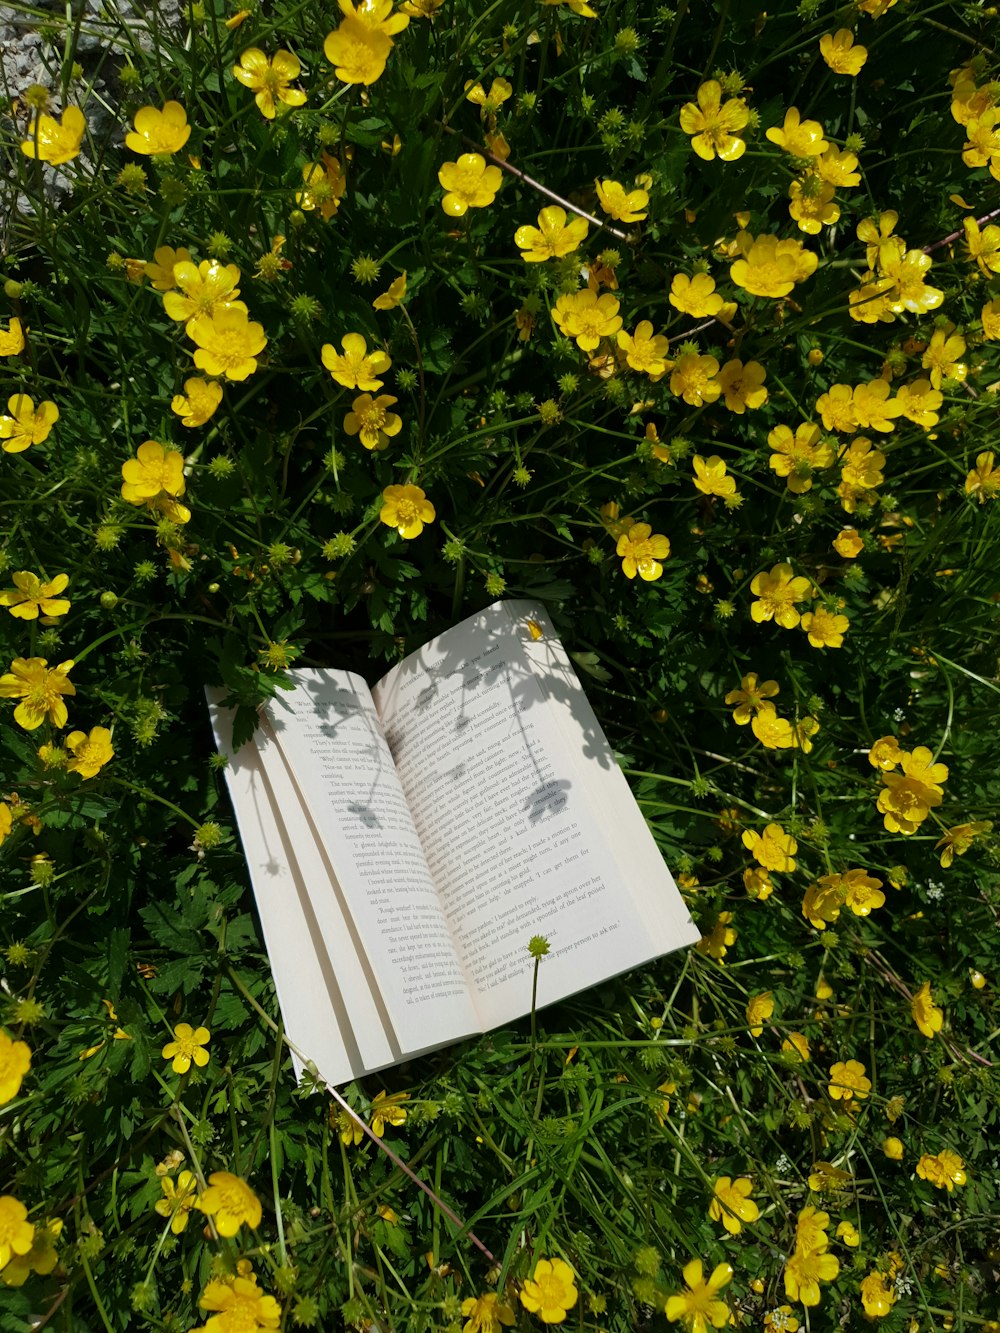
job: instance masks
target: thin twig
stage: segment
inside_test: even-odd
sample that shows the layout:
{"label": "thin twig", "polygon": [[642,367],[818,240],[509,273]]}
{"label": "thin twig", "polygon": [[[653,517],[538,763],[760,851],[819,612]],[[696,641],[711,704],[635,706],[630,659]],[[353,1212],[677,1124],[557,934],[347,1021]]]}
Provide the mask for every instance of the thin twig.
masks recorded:
{"label": "thin twig", "polygon": [[[964,233],[964,226],[963,229],[954,232],[942,239],[930,245],[923,247],[922,253],[930,253],[960,238]],[[977,227],[1000,215],[1000,207],[976,220]]]}

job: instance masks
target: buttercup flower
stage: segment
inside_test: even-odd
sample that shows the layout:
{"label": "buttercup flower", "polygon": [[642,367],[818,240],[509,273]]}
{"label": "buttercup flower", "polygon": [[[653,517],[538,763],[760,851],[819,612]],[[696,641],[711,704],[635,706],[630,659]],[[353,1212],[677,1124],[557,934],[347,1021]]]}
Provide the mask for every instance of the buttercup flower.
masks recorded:
{"label": "buttercup flower", "polygon": [[[22,393],[16,393],[8,399],[8,415],[0,415],[0,447],[6,453],[19,453],[46,440],[59,416],[59,410],[53,401],[42,401],[35,410],[33,399]],[[17,322],[12,319],[11,328]]]}
{"label": "buttercup flower", "polygon": [[465,153],[454,162],[445,162],[438,171],[438,180],[446,192],[441,202],[443,210],[451,217],[461,217],[472,207],[476,208],[489,206],[493,202],[502,182],[502,171],[497,165],[489,164],[479,153]]}
{"label": "buttercup flower", "polygon": [[[0,329],[0,356],[11,356],[19,354],[24,348],[25,342],[22,326],[19,318],[12,316],[6,330]],[[20,399],[23,395],[15,395],[15,398]]]}
{"label": "buttercup flower", "polygon": [[837,920],[846,897],[846,893],[842,875],[832,874],[820,878],[818,882],[809,886],[805,892],[801,908],[802,914],[814,928],[821,931]]}
{"label": "buttercup flower", "polygon": [[691,145],[695,153],[704,160],[711,161],[717,156],[724,161],[735,161],[743,155],[746,149],[745,141],[738,134],[749,124],[750,112],[742,98],[732,98],[723,103],[721,83],[713,79],[702,83],[698,88],[696,103],[686,103],[680,111],[680,126],[685,133],[692,136]]}
{"label": "buttercup flower", "polygon": [[892,735],[882,737],[873,743],[868,752],[870,766],[889,772],[899,766],[905,753],[900,747],[897,739]]}
{"label": "buttercup flower", "polygon": [[510,99],[513,94],[513,87],[508,80],[501,77],[493,79],[489,93],[484,90],[482,84],[469,81],[466,85],[466,100],[481,108],[480,113],[481,119],[485,119],[489,116],[495,117],[496,113],[503,104]]}
{"label": "buttercup flower", "polygon": [[510,1306],[500,1301],[496,1292],[489,1292],[479,1297],[468,1297],[462,1302],[461,1311],[466,1320],[461,1333],[502,1333],[503,1326],[512,1326],[515,1321],[514,1313]]}
{"label": "buttercup flower", "polygon": [[859,1289],[865,1314],[870,1318],[879,1318],[890,1314],[897,1297],[892,1280],[886,1275],[877,1271],[873,1271],[865,1276],[860,1283]]}
{"label": "buttercup flower", "polygon": [[144,264],[145,275],[151,279],[154,290],[162,292],[170,291],[177,286],[174,274],[174,266],[178,263],[192,263],[192,254],[184,247],[174,248],[170,246],[160,246],[154,252],[154,259]]}
{"label": "buttercup flower", "polygon": [[114,753],[111,742],[111,733],[109,729],[97,726],[91,729],[89,735],[82,731],[73,731],[66,737],[65,745],[70,757],[66,765],[67,771],[79,773],[82,778],[87,779],[96,776],[100,769],[114,757]]}
{"label": "buttercup flower", "polygon": [[948,767],[941,763],[934,763],[931,751],[922,745],[911,752],[903,752],[900,761],[901,773],[884,772],[881,779],[885,785],[877,800],[877,807],[884,817],[884,825],[889,832],[914,833],[932,809],[941,804],[943,798],[942,785],[948,778]]}
{"label": "buttercup flower", "polygon": [[671,1323],[682,1319],[690,1333],[707,1333],[709,1326],[720,1329],[731,1321],[731,1313],[726,1303],[717,1294],[733,1278],[733,1269],[727,1262],[717,1265],[707,1280],[703,1277],[703,1266],[701,1260],[693,1259],[682,1270],[686,1291],[668,1297],[665,1308],[666,1317]]}
{"label": "buttercup flower", "polygon": [[754,735],[767,748],[775,749],[782,748],[793,748],[796,744],[796,736],[792,724],[788,719],[780,717],[772,705],[764,705],[752,720],[751,727]]}
{"label": "buttercup flower", "polygon": [[765,827],[763,835],[754,830],[745,830],[741,836],[743,844],[752,854],[761,866],[770,871],[789,873],[796,869],[794,854],[797,850],[797,840],[786,832],[780,824],[770,823]]}
{"label": "buttercup flower", "polygon": [[249,1276],[238,1275],[231,1279],[211,1279],[206,1285],[199,1299],[201,1309],[217,1312],[203,1325],[190,1333],[261,1333],[279,1328],[281,1323],[281,1308],[273,1296],[261,1292],[252,1271]]}
{"label": "buttercup flower", "polygon": [[784,1304],[765,1313],[763,1322],[766,1333],[797,1333],[800,1326],[789,1305]]}
{"label": "buttercup flower", "polygon": [[57,1217],[34,1226],[34,1235],[31,1246],[23,1255],[15,1253],[13,1257],[0,1273],[0,1279],[7,1287],[21,1287],[32,1273],[45,1277],[54,1270],[60,1260],[54,1244],[63,1230],[63,1221]]}
{"label": "buttercup flower", "polygon": [[623,321],[618,312],[620,307],[617,299],[608,292],[599,295],[588,288],[560,296],[551,312],[553,320],[564,335],[574,339],[581,351],[594,351],[599,345],[601,338],[614,336],[622,327]]}
{"label": "buttercup flower", "polygon": [[785,478],[788,489],[795,494],[804,494],[812,488],[814,470],[829,467],[834,461],[834,451],[823,438],[819,427],[814,423],[802,422],[796,429],[793,436],[791,428],[785,425],[778,425],[768,434],[768,442],[772,451],[768,466],[779,476]]}
{"label": "buttercup flower", "polygon": [[0,698],[21,698],[22,702],[14,710],[14,720],[26,730],[34,730],[47,720],[58,728],[64,727],[68,719],[68,711],[62,697],[75,695],[76,689],[67,676],[74,664],[72,660],[65,661],[55,668],[49,668],[45,658],[16,658],[12,663],[10,672],[0,677]]}
{"label": "buttercup flower", "polygon": [[932,1039],[942,1028],[944,1015],[942,1010],[934,1004],[929,981],[924,981],[911,999],[911,1014],[918,1029],[927,1039]]}
{"label": "buttercup flower", "polygon": [[846,559],[852,559],[857,557],[863,549],[863,540],[856,528],[843,528],[831,544],[840,556]]}
{"label": "buttercup flower", "polygon": [[950,1149],[944,1149],[935,1156],[925,1154],[921,1156],[916,1165],[916,1172],[919,1177],[927,1180],[937,1188],[952,1192],[955,1186],[967,1184],[967,1176],[962,1158]]}
{"label": "buttercup flower", "polygon": [[386,292],[375,298],[372,303],[374,310],[390,310],[401,304],[406,294],[407,282],[407,274],[405,270],[400,276],[393,280]]}
{"label": "buttercup flower", "polygon": [[260,1201],[247,1184],[240,1178],[227,1172],[215,1172],[209,1176],[209,1186],[196,1201],[195,1206],[205,1214],[212,1217],[219,1235],[226,1238],[234,1236],[245,1222],[252,1230],[259,1226],[262,1216],[262,1207]]}
{"label": "buttercup flower", "polygon": [[846,150],[840,150],[831,145],[821,156],[812,160],[812,168],[825,183],[836,188],[849,188],[859,185],[861,177],[858,171],[858,158],[855,154]]}
{"label": "buttercup flower", "polygon": [[35,1228],[27,1219],[27,1208],[11,1195],[0,1196],[0,1270],[16,1255],[25,1255],[31,1249]]}
{"label": "buttercup flower", "polygon": [[630,335],[626,330],[620,330],[617,335],[617,343],[625,354],[626,361],[631,369],[648,375],[653,382],[658,381],[666,372],[670,365],[666,358],[668,347],[668,339],[663,335],[653,333],[653,323],[644,319],[637,324],[634,335]]}
{"label": "buttercup flower", "polygon": [[387,447],[390,439],[402,430],[402,418],[387,410],[399,400],[390,395],[380,395],[376,400],[366,393],[354,399],[351,412],[344,417],[344,430],[349,435],[360,435],[361,443],[369,450],[381,450]]}
{"label": "buttercup flower", "polygon": [[[984,337],[988,340],[993,341],[1000,340],[1000,298],[984,304],[981,311],[981,319]],[[2,334],[0,334],[0,345],[2,345]]]}
{"label": "buttercup flower", "polygon": [[636,189],[628,192],[617,180],[595,180],[598,200],[604,212],[613,218],[624,223],[632,223],[643,220],[648,216],[645,210],[649,201],[649,195],[645,189]]}
{"label": "buttercup flower", "polygon": [[849,29],[840,29],[833,33],[828,33],[821,37],[819,44],[821,56],[829,68],[835,73],[856,77],[867,60],[868,50],[860,44],[855,45],[853,35]]}
{"label": "buttercup flower", "polygon": [[399,10],[412,18],[425,18],[433,21],[439,11],[444,4],[444,0],[403,0]]}
{"label": "buttercup flower", "polygon": [[552,6],[566,4],[571,11],[579,16],[589,18],[596,18],[598,13],[584,0],[541,0],[544,5]]}
{"label": "buttercup flower", "polygon": [[674,364],[669,383],[671,392],[693,407],[716,401],[721,394],[721,385],[716,377],[719,370],[719,363],[715,357],[688,352],[680,356]]}
{"label": "buttercup flower", "polygon": [[787,296],[796,284],[806,280],[818,267],[818,256],[804,248],[799,241],[788,239],[783,240],[773,235],[764,235],[754,238],[748,235],[741,245],[740,257],[731,265],[730,275],[734,283],[753,295],[775,298]]}
{"label": "buttercup flower", "polygon": [[727,474],[726,464],[720,456],[712,455],[707,460],[696,454],[692,460],[694,474],[693,481],[696,488],[704,494],[724,497],[734,495],[736,491],[736,480]]}
{"label": "buttercup flower", "polygon": [[739,415],[743,415],[747,409],[756,409],[764,405],[768,399],[768,391],[764,384],[766,372],[763,366],[757,362],[751,361],[744,364],[740,359],[732,359],[724,365],[719,375],[719,381],[727,409]]}
{"label": "buttercup flower", "polygon": [[799,1062],[807,1062],[810,1058],[810,1049],[808,1039],[801,1033],[793,1031],[782,1041],[781,1051]]}
{"label": "buttercup flower", "polygon": [[436,515],[434,507],[426,498],[424,491],[415,485],[388,485],[383,491],[383,504],[379,514],[380,521],[393,528],[405,539],[415,538],[423,531],[424,525],[434,521]]}
{"label": "buttercup flower", "polygon": [[796,1251],[804,1251],[808,1250],[825,1251],[829,1245],[828,1229],[830,1220],[829,1213],[809,1204],[799,1212],[796,1223],[795,1243],[794,1247]]}
{"label": "buttercup flower", "polygon": [[378,80],[384,72],[393,44],[392,38],[384,31],[369,26],[356,17],[348,17],[343,20],[337,29],[326,35],[323,48],[326,58],[334,67],[335,75],[341,82],[369,86]]}
{"label": "buttercup flower", "polygon": [[950,867],[956,855],[964,855],[972,845],[976,837],[982,834],[992,832],[993,821],[985,820],[961,824],[948,829],[935,845],[935,850],[941,848],[940,864],[944,868]]}
{"label": "buttercup flower", "polygon": [[215,260],[207,260],[198,265],[188,261],[175,262],[173,270],[174,287],[181,289],[167,291],[163,298],[164,312],[173,320],[180,322],[189,321],[200,315],[210,315],[220,309],[235,308],[246,314],[246,304],[237,300],[239,293],[240,270],[235,264],[224,265]]}
{"label": "buttercup flower", "polygon": [[40,614],[47,617],[58,617],[66,614],[70,608],[70,602],[59,596],[69,584],[69,577],[65,574],[57,575],[52,581],[42,582],[38,576],[28,571],[20,571],[11,575],[14,587],[0,591],[0,606],[6,607],[15,618],[26,620],[36,620]]}
{"label": "buttercup flower", "polygon": [[12,1040],[4,1030],[0,1027],[0,1105],[10,1102],[18,1094],[24,1077],[30,1069],[31,1061],[31,1050],[25,1042]]}
{"label": "buttercup flower", "polygon": [[898,389],[895,402],[903,416],[926,430],[933,428],[939,421],[938,410],[943,402],[943,396],[940,390],[933,389],[928,379],[920,379],[909,385],[901,385]]}
{"label": "buttercup flower", "polygon": [[383,386],[383,381],[375,376],[388,372],[392,364],[388,355],[378,347],[369,354],[365,338],[361,334],[349,333],[341,338],[343,354],[336,352],[331,344],[324,344],[321,350],[322,363],[336,382],[347,388],[375,392]]}
{"label": "buttercup flower", "polygon": [[520,1295],[521,1304],[531,1313],[536,1314],[546,1324],[562,1323],[566,1317],[566,1313],[575,1306],[578,1296],[572,1269],[563,1260],[556,1258],[550,1260],[541,1258],[536,1263],[532,1278],[525,1280]]}
{"label": "buttercup flower", "polygon": [[824,226],[832,225],[839,219],[841,211],[839,205],[834,202],[834,185],[827,183],[820,184],[811,173],[804,181],[794,180],[789,187],[789,214],[796,222],[800,230],[810,235],[818,235]]}
{"label": "buttercup flower", "polygon": [[820,604],[813,611],[803,614],[800,621],[801,627],[807,634],[810,645],[815,648],[840,648],[843,644],[843,637],[850,624],[848,617],[837,612],[832,611]]}
{"label": "buttercup flower", "polygon": [[690,277],[683,274],[676,274],[672,280],[669,298],[670,304],[683,313],[700,318],[718,315],[724,304],[723,298],[715,292],[715,283],[709,274],[699,272]]}
{"label": "buttercup flower", "polygon": [[538,228],[527,225],[516,228],[514,240],[522,252],[522,259],[526,262],[542,262],[550,258],[558,258],[573,253],[587,237],[588,225],[584,219],[575,217],[567,222],[567,212],[561,207],[553,205],[541,209],[538,215]]}
{"label": "buttercup flower", "polygon": [[185,108],[177,101],[167,101],[161,110],[148,105],[141,108],[133,115],[134,130],[126,134],[125,143],[130,150],[143,155],[171,155],[179,151],[187,142],[192,129],[187,122]]}
{"label": "buttercup flower", "polygon": [[994,455],[990,450],[977,455],[976,465],[967,475],[964,486],[965,493],[976,498],[979,504],[997,497],[1000,493],[1000,470],[994,467]]}
{"label": "buttercup flower", "polygon": [[789,1299],[799,1301],[806,1306],[817,1306],[820,1302],[820,1282],[833,1282],[840,1270],[839,1258],[827,1251],[813,1250],[796,1250],[787,1262],[784,1271],[785,1292]]}
{"label": "buttercup flower", "polygon": [[184,1170],[178,1174],[176,1182],[169,1176],[161,1176],[161,1187],[164,1197],[155,1203],[154,1208],[159,1215],[165,1218],[170,1218],[170,1231],[176,1235],[182,1233],[187,1225],[190,1213],[195,1205],[197,1194],[197,1181],[192,1172]]}
{"label": "buttercup flower", "polygon": [[825,429],[853,433],[857,430],[858,423],[855,415],[853,391],[849,385],[835,384],[818,398],[815,405],[817,411],[820,415]]}
{"label": "buttercup flower", "polygon": [[172,1071],[178,1074],[187,1074],[193,1062],[198,1067],[203,1067],[209,1063],[210,1055],[204,1048],[210,1039],[210,1031],[201,1025],[196,1030],[187,1023],[180,1023],[174,1027],[174,1040],[164,1045],[161,1052],[163,1059],[172,1060]]}
{"label": "buttercup flower", "polygon": [[871,1080],[866,1077],[864,1065],[854,1059],[843,1062],[837,1062],[830,1068],[830,1081],[827,1092],[832,1100],[842,1100],[846,1103],[856,1098],[860,1100],[867,1097],[871,1089]]}
{"label": "buttercup flower", "polygon": [[231,305],[221,309],[216,309],[209,315],[198,315],[187,324],[187,334],[197,346],[194,356],[195,366],[206,374],[242,382],[255,372],[258,366],[257,358],[268,343],[261,323],[249,320],[244,309]]}
{"label": "buttercup flower", "polygon": [[232,73],[237,80],[255,93],[255,102],[266,119],[275,119],[277,112],[277,102],[294,108],[303,105],[308,98],[305,92],[290,88],[289,84],[300,76],[301,66],[297,57],[288,51],[280,50],[270,60],[262,50],[254,47],[246,50],[240,56],[239,63],[232,68]]}
{"label": "buttercup flower", "polygon": [[746,1017],[751,1035],[758,1037],[763,1033],[763,1023],[773,1015],[774,1007],[773,995],[769,990],[751,996],[746,1005]]}
{"label": "buttercup flower", "polygon": [[883,881],[870,876],[862,869],[851,869],[841,876],[846,904],[856,916],[867,916],[875,909],[882,907],[885,902],[885,897],[881,890]]}
{"label": "buttercup flower", "polygon": [[325,222],[336,214],[341,200],[346,190],[346,179],[339,159],[323,152],[320,162],[306,163],[302,169],[304,188],[295,194],[296,205],[304,211],[318,210]]}
{"label": "buttercup flower", "polygon": [[954,383],[960,383],[966,378],[968,367],[959,360],[966,350],[965,340],[955,332],[953,326],[949,326],[935,330],[921,360],[922,367],[930,371],[929,378],[934,389],[940,389],[943,381],[948,380]]}
{"label": "buttercup flower", "polygon": [[661,576],[663,567],[661,562],[670,555],[670,544],[668,538],[661,534],[653,534],[651,526],[645,522],[631,525],[626,533],[619,535],[615,552],[622,560],[622,568],[627,578],[633,579],[637,572],[644,581],[653,581]]}
{"label": "buttercup flower", "polygon": [[885,1155],[889,1160],[898,1161],[902,1160],[904,1149],[904,1145],[898,1137],[890,1136],[883,1139],[882,1148]]}
{"label": "buttercup flower", "polygon": [[758,623],[773,620],[780,626],[787,629],[795,628],[801,619],[795,605],[809,597],[811,588],[810,580],[803,576],[794,576],[792,566],[786,563],[778,563],[768,572],[762,571],[753,577],[750,588],[757,600],[751,604],[751,618]]}
{"label": "buttercup flower", "polygon": [[[13,826],[13,816],[9,805],[5,802],[0,802],[0,846],[10,834]],[[0,1067],[2,1067],[2,1052],[0,1052]],[[0,1079],[2,1079],[2,1073],[0,1073]]]}
{"label": "buttercup flower", "polygon": [[410,19],[405,12],[393,12],[392,0],[357,0],[356,4],[351,0],[338,0],[338,6],[347,18],[356,19],[373,31],[381,32],[391,38],[407,28]]}
{"label": "buttercup flower", "polygon": [[[732,1235],[738,1235],[742,1230],[743,1223],[752,1223],[760,1217],[759,1206],[750,1198],[752,1183],[749,1178],[741,1178],[733,1180],[729,1177],[722,1177],[715,1181],[712,1200],[709,1207],[709,1218],[714,1221],[721,1221],[726,1231]],[[757,1036],[762,1029],[758,1029]]]}
{"label": "buttercup flower", "polygon": [[28,130],[28,137],[21,142],[21,151],[27,157],[56,165],[64,164],[78,156],[87,124],[82,111],[74,106],[68,106],[64,110],[60,121],[45,113],[38,114]]}
{"label": "buttercup flower", "polygon": [[851,1248],[856,1248],[860,1245],[861,1237],[859,1232],[852,1222],[845,1220],[839,1223],[835,1233],[837,1238],[841,1240],[847,1246]]}
{"label": "buttercup flower", "polygon": [[181,417],[182,425],[191,429],[205,424],[215,413],[223,398],[223,390],[221,384],[198,377],[191,377],[184,381],[184,394],[175,395],[171,402],[171,410]]}
{"label": "buttercup flower", "polygon": [[758,673],[749,673],[741,679],[740,687],[726,694],[724,701],[727,705],[736,705],[733,714],[733,720],[739,725],[749,724],[752,716],[766,706],[766,701],[776,696],[780,692],[777,682],[769,680],[758,683]]}
{"label": "buttercup flower", "polygon": [[826,151],[829,145],[823,136],[823,128],[819,122],[810,120],[802,121],[797,107],[792,107],[787,110],[783,126],[766,130],[765,137],[793,156],[799,158],[806,158],[818,156]]}
{"label": "buttercup flower", "polygon": [[841,457],[841,481],[838,486],[838,494],[845,512],[854,513],[859,502],[868,502],[870,498],[867,494],[883,482],[884,476],[881,470],[885,463],[885,455],[879,450],[873,448],[871,440],[863,436],[857,436]]}
{"label": "buttercup flower", "polygon": [[733,912],[722,911],[718,916],[711,930],[702,937],[696,944],[696,949],[703,954],[721,963],[730,945],[736,942],[737,932],[730,924],[733,919]]}
{"label": "buttercup flower", "polygon": [[178,497],[185,492],[185,479],[183,474],[184,458],[180,452],[153,441],[147,441],[138,447],[136,458],[127,460],[122,466],[123,484],[121,490],[122,498],[132,504],[142,504],[164,492],[171,497]]}

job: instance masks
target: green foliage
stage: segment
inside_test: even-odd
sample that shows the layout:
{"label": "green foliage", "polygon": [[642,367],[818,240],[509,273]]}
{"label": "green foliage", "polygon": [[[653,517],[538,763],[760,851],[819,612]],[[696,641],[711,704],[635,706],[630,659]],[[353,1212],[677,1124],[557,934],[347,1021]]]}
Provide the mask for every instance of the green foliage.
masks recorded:
{"label": "green foliage", "polygon": [[[1,1290],[0,1329],[193,1329],[211,1317],[197,1299],[246,1260],[281,1308],[281,1328],[476,1329],[462,1301],[495,1290],[523,1328],[541,1325],[519,1300],[540,1255],[565,1259],[580,1290],[567,1325],[602,1331],[660,1327],[690,1259],[735,1270],[718,1297],[748,1325],[790,1299],[783,1275],[804,1207],[826,1209],[840,1272],[822,1291],[817,1327],[862,1326],[862,1278],[886,1275],[886,1329],[981,1328],[997,1309],[997,864],[997,492],[1000,266],[995,138],[995,13],[980,4],[867,1],[850,12],[827,5],[654,4],[452,0],[394,33],[383,72],[367,86],[340,81],[323,46],[343,15],[333,6],[280,2],[238,13],[204,0],[175,28],[150,4],[140,25],[78,7],[47,17],[40,49],[57,109],[84,109],[83,148],[56,166],[37,162],[39,90],[2,88],[5,223],[0,335],[7,413],[0,466],[0,577],[68,575],[69,610],[25,620],[0,605],[4,714],[0,720],[3,1031],[32,1050],[24,1082],[0,1044],[0,1190],[52,1231],[59,1262]],[[203,686],[223,686],[245,739],[294,664],[346,666],[369,676],[499,595],[545,602],[705,937],[700,945],[498,1031],[343,1090],[364,1120],[386,1113],[385,1139],[466,1226],[461,1230],[307,1078],[296,1088],[205,708]],[[200,425],[187,426],[195,343],[148,272],[161,246],[239,268],[240,299],[266,339],[242,377],[204,366],[222,399]],[[198,1210],[176,1234],[155,1203],[182,1195],[181,1172],[235,1174],[263,1201],[261,1226],[219,1240]],[[860,164],[811,232],[789,215],[789,189],[822,201],[824,181],[773,138],[792,106]],[[680,114],[710,78],[747,107],[733,160],[698,157]],[[265,119],[231,70],[250,47],[296,53],[305,100]],[[443,209],[443,164],[489,146],[511,167],[460,216]],[[555,201],[588,217],[586,239],[537,263],[514,236]],[[173,152],[141,156],[122,145],[138,110],[181,102],[192,134]],[[328,369],[349,334],[362,334],[398,432]],[[27,728],[11,666],[31,657],[68,668],[76,694],[27,699]],[[752,291],[742,273],[760,236],[801,243],[816,269],[793,276],[777,260]],[[709,1212],[716,1180],[749,1178],[759,1214],[734,1237]],[[160,1053],[180,1023],[211,1029],[207,1063],[178,1074]],[[819,37],[850,25],[869,57],[856,78],[827,68]],[[670,300],[674,278],[709,274],[726,306],[695,316]],[[435,511],[415,536],[386,503],[386,487],[418,487]],[[590,281],[608,316],[587,349],[565,313]],[[59,408],[47,438],[14,451],[25,395]],[[129,494],[144,441],[163,445],[161,493]],[[766,399],[719,391],[735,361],[762,366]],[[605,212],[609,180],[647,195],[630,222]],[[930,1037],[916,1027],[911,1001],[926,981],[944,1025]],[[819,403],[835,385],[861,391],[846,430]],[[832,1065],[860,1062],[871,1091],[844,1101]],[[891,735],[913,770],[869,762],[872,744]],[[768,826],[795,867],[751,855]],[[919,1160],[949,1151],[962,1158],[945,1185]],[[774,1005],[751,1036],[746,1004],[766,992]],[[887,420],[865,409],[872,383],[890,398]],[[861,1232],[857,1249],[834,1236],[842,1220]]]}

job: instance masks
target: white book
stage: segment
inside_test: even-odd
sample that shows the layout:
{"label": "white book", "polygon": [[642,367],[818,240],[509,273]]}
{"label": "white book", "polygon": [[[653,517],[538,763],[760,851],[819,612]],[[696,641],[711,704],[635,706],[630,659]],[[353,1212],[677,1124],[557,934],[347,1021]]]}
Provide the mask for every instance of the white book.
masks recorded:
{"label": "white book", "polygon": [[291,671],[295,688],[270,701],[250,742],[231,750],[232,714],[220,706],[225,690],[209,690],[210,709],[250,873],[287,1036],[334,1086],[529,1014],[534,963],[527,948],[531,936],[544,935],[551,946],[539,969],[538,1007],[553,1003],[700,938],[564,650],[540,604],[503,600],[464,621],[403,660],[371,688],[358,674],[328,668]]}

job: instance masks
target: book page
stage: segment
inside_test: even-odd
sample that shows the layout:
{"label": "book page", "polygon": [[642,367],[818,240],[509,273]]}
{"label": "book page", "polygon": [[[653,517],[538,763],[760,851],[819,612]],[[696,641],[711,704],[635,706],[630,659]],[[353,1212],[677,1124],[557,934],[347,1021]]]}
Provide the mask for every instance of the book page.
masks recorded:
{"label": "book page", "polygon": [[[526,945],[533,935],[545,935],[553,951],[540,968],[539,1004],[561,998],[698,938],[592,712],[574,718],[570,704],[583,694],[541,608],[532,603],[499,603],[442,635],[388,673],[372,691],[402,786],[485,1028],[506,1022],[530,1010],[532,962]],[[637,869],[650,874],[650,857],[632,856],[628,838],[613,845],[605,830],[625,813],[636,815],[644,843],[652,844],[657,878],[650,890],[674,894],[669,926],[641,905],[632,880]],[[527,654],[532,614],[552,653],[565,662],[573,684],[548,681],[549,664]],[[610,787],[590,781],[588,769],[603,767],[615,775]],[[556,696],[569,693],[565,710]]]}
{"label": "book page", "polygon": [[[294,673],[296,688],[275,698],[267,707],[265,717],[295,784],[295,798],[289,797],[290,807],[301,804],[315,830],[362,949],[367,973],[389,1016],[394,1038],[404,1056],[481,1030],[463,971],[376,713],[369,689],[361,678],[343,671],[299,670]],[[309,896],[315,901],[328,889],[319,878],[308,883]]]}

